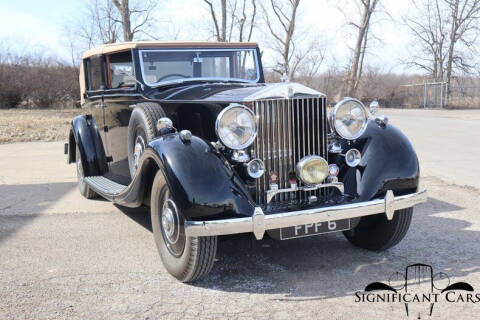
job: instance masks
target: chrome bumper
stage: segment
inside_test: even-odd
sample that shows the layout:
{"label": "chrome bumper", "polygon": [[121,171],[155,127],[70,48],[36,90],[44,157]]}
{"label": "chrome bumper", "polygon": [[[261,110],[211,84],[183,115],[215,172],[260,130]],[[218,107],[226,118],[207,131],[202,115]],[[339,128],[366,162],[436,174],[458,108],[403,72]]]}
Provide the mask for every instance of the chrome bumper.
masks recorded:
{"label": "chrome bumper", "polygon": [[384,199],[379,199],[363,202],[326,207],[309,209],[305,210],[271,214],[265,215],[260,207],[256,207],[252,217],[236,218],[208,221],[186,221],[185,226],[186,235],[191,237],[223,235],[252,232],[258,240],[262,239],[266,230],[302,225],[313,223],[324,222],[372,215],[381,213],[385,213],[388,220],[392,219],[395,211],[413,206],[427,201],[427,194],[426,190],[411,194],[395,197],[390,189]]}

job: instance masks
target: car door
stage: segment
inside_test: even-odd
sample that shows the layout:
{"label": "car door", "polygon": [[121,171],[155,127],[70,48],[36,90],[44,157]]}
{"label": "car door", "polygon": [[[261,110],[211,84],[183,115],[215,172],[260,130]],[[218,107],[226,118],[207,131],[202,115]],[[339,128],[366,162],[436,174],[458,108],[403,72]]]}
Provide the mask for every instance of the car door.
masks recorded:
{"label": "car door", "polygon": [[104,117],[104,104],[102,99],[105,87],[104,84],[105,82],[103,68],[103,56],[97,55],[98,56],[93,56],[83,60],[83,65],[85,72],[85,85],[86,91],[85,102],[82,108],[84,109],[84,113],[92,115],[101,137],[106,156],[108,156],[108,150],[107,137],[104,128],[105,124]]}
{"label": "car door", "polygon": [[[127,75],[133,73],[132,54],[129,49],[128,51],[107,55],[105,56],[106,74],[106,88],[104,98],[105,103],[104,114],[104,118],[106,130],[106,143],[108,152],[110,157],[108,178],[119,183],[126,185],[130,183],[131,179],[128,164],[127,140],[128,126],[133,105],[137,102],[138,98],[136,91],[136,83],[132,76]],[[122,70],[122,72],[116,72],[116,70]]]}

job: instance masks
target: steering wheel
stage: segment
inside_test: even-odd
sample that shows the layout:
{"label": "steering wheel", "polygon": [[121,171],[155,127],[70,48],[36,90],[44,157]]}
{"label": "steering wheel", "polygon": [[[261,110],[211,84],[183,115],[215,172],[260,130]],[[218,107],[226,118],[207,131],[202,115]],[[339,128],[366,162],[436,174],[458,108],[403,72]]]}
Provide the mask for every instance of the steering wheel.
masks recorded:
{"label": "steering wheel", "polygon": [[172,77],[177,77],[188,78],[191,76],[187,76],[182,74],[175,73],[171,73],[173,74],[168,74],[164,76],[159,79],[158,78],[158,82],[159,82],[167,78]]}

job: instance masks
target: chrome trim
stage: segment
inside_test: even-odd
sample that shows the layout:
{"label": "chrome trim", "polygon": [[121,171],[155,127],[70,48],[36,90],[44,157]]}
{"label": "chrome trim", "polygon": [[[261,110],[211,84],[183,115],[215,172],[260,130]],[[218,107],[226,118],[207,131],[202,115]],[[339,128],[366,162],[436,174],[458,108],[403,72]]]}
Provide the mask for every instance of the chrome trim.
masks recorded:
{"label": "chrome trim", "polygon": [[253,217],[236,218],[208,221],[185,221],[185,232],[188,237],[213,236],[253,232],[257,240],[262,239],[266,230],[276,229],[311,223],[315,223],[354,218],[377,214],[386,213],[387,219],[391,220],[397,210],[408,208],[427,201],[427,192],[425,189],[418,192],[401,196],[394,197],[393,192],[389,190],[384,199],[376,199],[364,202],[346,204],[295,211],[278,213],[265,215],[260,207],[255,207]]}
{"label": "chrome trim", "polygon": [[328,149],[328,150],[330,153],[334,153],[337,154],[342,152],[342,148],[341,144],[337,141],[333,141],[329,144]]}
{"label": "chrome trim", "polygon": [[338,189],[343,195],[344,191],[344,184],[341,182],[331,182],[331,183],[312,185],[314,186],[299,186],[296,184],[292,184],[290,188],[282,189],[271,189],[266,192],[267,194],[267,203],[270,203],[274,196],[281,193],[285,193],[301,191],[313,191],[330,187],[334,187]]}
{"label": "chrome trim", "polygon": [[181,130],[180,133],[180,137],[183,142],[190,142],[192,137],[192,135],[191,131],[187,130]]}
{"label": "chrome trim", "polygon": [[249,161],[250,160],[250,156],[248,154],[245,150],[241,149],[242,150],[235,150],[232,155],[232,160],[236,162],[243,163],[245,163]]}
{"label": "chrome trim", "polygon": [[388,116],[384,115],[380,115],[375,118],[375,121],[379,126],[384,127],[388,124],[389,120]]}
{"label": "chrome trim", "polygon": [[157,130],[160,131],[165,128],[172,129],[173,127],[173,123],[171,119],[167,117],[163,117],[159,119],[158,120],[156,126]]}
{"label": "chrome trim", "polygon": [[[334,129],[335,133],[339,135],[341,137],[348,140],[354,140],[360,137],[365,131],[368,125],[368,114],[369,114],[365,106],[364,105],[360,100],[348,97],[346,97],[336,104],[334,108],[331,113],[330,118],[331,127]],[[363,109],[365,114],[365,119],[361,129],[357,134],[351,137],[344,137],[340,134],[337,131],[335,126],[336,114],[339,108],[344,104],[351,101],[358,103]]]}
{"label": "chrome trim", "polygon": [[[215,124],[215,132],[221,143],[225,145],[227,147],[234,150],[239,150],[244,149],[248,147],[253,143],[257,136],[258,132],[258,120],[253,111],[247,107],[241,104],[235,103],[231,103],[218,114]],[[254,128],[252,136],[251,136],[247,142],[239,146],[235,146],[235,147],[227,145],[221,138],[218,132],[221,119],[225,113],[234,108],[241,108],[247,111],[251,115],[254,120],[255,127]]]}
{"label": "chrome trim", "polygon": [[370,103],[369,108],[370,113],[372,116],[376,113],[378,108],[379,108],[379,104],[378,101],[375,100]]}
{"label": "chrome trim", "polygon": [[[327,125],[325,97],[321,96],[298,96],[291,99],[278,98],[253,101],[253,110],[258,120],[258,135],[252,146],[252,157],[263,160],[267,174],[256,181],[256,203],[263,208],[267,203],[266,199],[269,186],[269,174],[273,171],[279,175],[278,184],[279,189],[285,189],[290,187],[290,174],[295,172],[296,164],[304,157],[310,155],[316,155],[320,156],[328,161],[327,144]],[[301,192],[281,194],[272,201],[279,203],[293,201],[304,202],[316,191],[312,191],[307,194]],[[317,191],[315,195],[320,199],[324,197],[323,191]],[[304,185],[303,181],[298,181],[298,185]]]}
{"label": "chrome trim", "polygon": [[251,102],[261,100],[283,99],[287,100],[289,99],[308,98],[325,97],[325,94],[313,89],[298,83],[292,82],[286,83],[269,83],[262,89],[244,98],[244,102]]}

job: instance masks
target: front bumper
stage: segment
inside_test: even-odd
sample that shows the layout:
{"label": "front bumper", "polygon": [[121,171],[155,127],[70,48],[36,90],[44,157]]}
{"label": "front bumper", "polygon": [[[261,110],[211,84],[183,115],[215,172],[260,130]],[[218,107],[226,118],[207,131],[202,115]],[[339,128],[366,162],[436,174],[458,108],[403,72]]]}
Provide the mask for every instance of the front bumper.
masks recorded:
{"label": "front bumper", "polygon": [[260,207],[256,207],[252,217],[236,218],[208,221],[185,221],[185,228],[186,235],[192,237],[225,235],[252,232],[258,240],[262,239],[266,230],[276,229],[306,224],[331,221],[385,213],[388,220],[391,220],[396,210],[408,208],[427,201],[427,193],[425,189],[419,192],[395,197],[390,189],[384,199],[377,199],[369,201],[318,208],[265,215]]}

